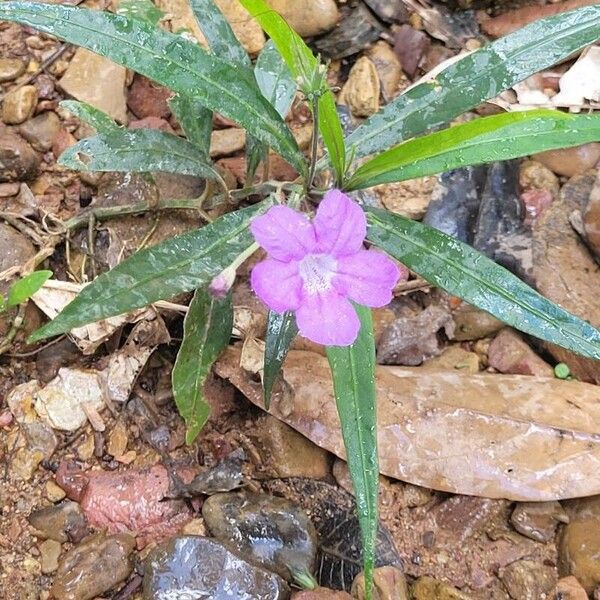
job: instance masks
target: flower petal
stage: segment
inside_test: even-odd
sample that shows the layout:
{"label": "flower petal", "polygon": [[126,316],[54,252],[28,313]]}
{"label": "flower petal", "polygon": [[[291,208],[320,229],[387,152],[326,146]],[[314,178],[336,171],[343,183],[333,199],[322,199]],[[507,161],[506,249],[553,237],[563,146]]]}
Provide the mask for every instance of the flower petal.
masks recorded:
{"label": "flower petal", "polygon": [[313,222],[319,251],[337,256],[355,253],[361,248],[366,235],[366,217],[360,206],[339,190],[335,189],[327,192],[320,204]]}
{"label": "flower petal", "polygon": [[271,310],[280,313],[290,310],[296,310],[300,305],[303,298],[302,287],[302,280],[299,274],[297,261],[285,262],[269,258],[255,265],[251,274],[251,287],[262,302]]}
{"label": "flower petal", "polygon": [[[379,252],[371,250],[362,250],[354,254],[337,258],[336,274],[332,281],[334,288],[341,294],[348,297],[358,303],[370,307],[379,307],[387,305],[392,299],[392,289],[401,277],[401,272],[397,265],[387,256]],[[406,279],[407,272],[403,275]]]}
{"label": "flower petal", "polygon": [[330,346],[349,346],[356,340],[360,327],[360,322],[354,308],[348,300],[333,290],[327,293],[307,295],[296,313],[296,321],[301,335],[319,344]]}
{"label": "flower petal", "polygon": [[309,219],[302,214],[286,206],[279,205],[271,208],[263,215],[255,218],[250,225],[251,231],[259,245],[263,248],[274,258],[285,262],[295,259],[300,259],[306,254],[314,250],[316,243],[314,228]]}

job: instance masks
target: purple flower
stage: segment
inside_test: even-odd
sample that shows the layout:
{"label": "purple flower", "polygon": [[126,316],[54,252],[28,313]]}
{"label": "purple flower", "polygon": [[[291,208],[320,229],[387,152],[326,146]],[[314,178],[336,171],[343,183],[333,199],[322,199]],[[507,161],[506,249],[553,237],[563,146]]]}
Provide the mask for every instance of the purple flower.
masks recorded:
{"label": "purple flower", "polygon": [[366,219],[362,208],[339,190],[331,190],[323,198],[312,222],[303,214],[281,205],[273,207],[266,213],[252,221],[251,230],[258,244],[268,252],[269,257],[255,266],[251,275],[251,285],[258,297],[274,312],[294,311],[300,334],[318,344],[342,346],[351,345],[356,339],[361,325],[350,300],[371,307],[382,307],[391,301],[393,288],[402,273],[391,259],[381,253],[365,249],[363,244],[366,234]]}

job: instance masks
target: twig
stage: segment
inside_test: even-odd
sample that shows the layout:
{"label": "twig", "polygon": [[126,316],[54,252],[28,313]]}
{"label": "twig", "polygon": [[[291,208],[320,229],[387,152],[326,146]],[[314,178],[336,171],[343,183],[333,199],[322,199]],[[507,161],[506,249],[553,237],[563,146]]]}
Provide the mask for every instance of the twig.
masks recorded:
{"label": "twig", "polygon": [[0,344],[0,355],[4,354],[11,346],[17,334],[22,327],[24,322],[26,302],[19,305],[17,314],[12,322],[11,327],[4,339]]}
{"label": "twig", "polygon": [[6,353],[5,356],[12,358],[28,358],[35,355],[61,341],[67,337],[66,334],[60,336],[41,346],[33,350],[28,352],[18,353]]}

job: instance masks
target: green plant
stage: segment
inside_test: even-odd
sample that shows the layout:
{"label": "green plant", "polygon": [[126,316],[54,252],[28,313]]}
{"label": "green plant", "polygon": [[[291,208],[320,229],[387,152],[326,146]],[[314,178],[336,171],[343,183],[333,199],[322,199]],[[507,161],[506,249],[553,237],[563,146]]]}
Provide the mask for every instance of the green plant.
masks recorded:
{"label": "green plant", "polygon": [[[188,139],[156,131],[123,129],[90,107],[70,101],[68,108],[97,129],[97,135],[76,144],[61,156],[61,164],[82,171],[165,171],[197,175],[223,183],[208,154],[213,110],[247,129],[248,170],[251,177],[271,147],[296,169],[300,178],[293,182],[265,182],[215,196],[213,203],[262,196],[257,204],[229,213],[204,227],[143,250],[96,279],[55,319],[32,335],[32,340],[40,340],[96,320],[123,313],[184,291],[197,290],[186,320],[184,339],[173,377],[175,401],[188,426],[188,442],[192,441],[208,416],[202,392],[205,375],[231,333],[231,302],[226,292],[233,271],[256,247],[249,227],[252,221],[280,203],[283,191],[290,207],[308,204],[325,190],[315,189],[315,173],[331,171],[336,187],[348,191],[440,172],[456,167],[523,156],[536,152],[600,140],[600,115],[569,115],[543,110],[484,117],[423,136],[536,72],[561,61],[600,37],[600,4],[541,20],[456,61],[430,81],[414,86],[344,138],[332,94],[325,81],[325,69],[296,33],[262,0],[240,0],[271,38],[254,66],[211,0],[190,0],[212,52],[208,52],[182,36],[166,33],[144,19],[66,6],[10,2],[0,3],[0,18],[23,23],[92,50],[149,77],[174,91],[171,106]],[[368,240],[432,283],[525,332],[591,358],[600,359],[600,333],[585,322],[553,304],[504,269],[460,242],[424,225],[382,210],[365,207]],[[374,347],[370,310],[356,305],[361,328],[354,344],[327,348],[361,525],[367,591],[372,577],[377,511],[377,453],[375,421]],[[297,328],[292,310],[269,313],[264,372],[265,404]],[[283,119],[296,88],[304,95],[316,122],[310,157],[305,159]],[[206,288],[225,271],[224,299],[215,299]],[[318,162],[316,156],[319,133],[328,154]],[[193,203],[181,200],[180,207],[189,208]]]}
{"label": "green plant", "polygon": [[52,276],[52,272],[47,270],[35,271],[19,279],[10,286],[7,297],[0,295],[0,314],[8,309],[16,307],[25,302],[39,290],[48,279]]}

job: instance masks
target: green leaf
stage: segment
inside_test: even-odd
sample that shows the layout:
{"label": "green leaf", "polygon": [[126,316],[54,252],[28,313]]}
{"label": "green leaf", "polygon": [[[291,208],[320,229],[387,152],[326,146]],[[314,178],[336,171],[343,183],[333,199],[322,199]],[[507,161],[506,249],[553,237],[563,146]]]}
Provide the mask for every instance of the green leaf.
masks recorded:
{"label": "green leaf", "polygon": [[83,290],[54,320],[38,330],[30,337],[30,341],[38,341],[45,338],[67,332],[76,327],[145,306],[155,301],[170,298],[179,293],[189,291],[207,285],[242,253],[255,243],[248,227],[251,219],[267,210],[272,204],[272,199],[267,199],[259,204],[227,214],[202,228],[176,236],[152,247],[140,251],[124,261],[107,273],[101,275]]}
{"label": "green leaf", "polygon": [[301,89],[306,93],[318,95],[317,121],[319,129],[330,158],[338,182],[342,181],[346,168],[346,161],[343,133],[335,104],[335,98],[326,83],[322,66],[299,35],[293,31],[286,21],[263,0],[240,0],[241,3],[259,23],[273,41],[290,70],[293,76],[300,84]]}
{"label": "green leaf", "polygon": [[24,277],[16,281],[10,288],[8,292],[7,306],[10,307],[16,306],[26,301],[41,288],[46,281],[52,276],[52,271],[46,270],[38,270],[40,271],[35,271]]}
{"label": "green leaf", "polygon": [[86,123],[95,129],[97,133],[110,133],[122,129],[109,115],[103,112],[87,103],[74,100],[64,100],[60,102],[60,106],[72,113],[78,118]]}
{"label": "green leaf", "polygon": [[189,142],[193,143],[201,152],[206,161],[210,163],[210,151],[211,135],[213,124],[213,114],[211,110],[205,108],[200,101],[192,97],[184,96],[178,94],[169,100],[169,105],[174,115],[185,134]]}
{"label": "green leaf", "polygon": [[204,289],[199,289],[195,293],[184,321],[184,329],[183,340],[172,373],[173,391],[176,405],[187,426],[186,443],[191,445],[210,415],[210,408],[204,397],[204,386],[212,365],[229,342],[233,325],[233,310],[231,294],[222,300],[216,299]]}
{"label": "green leaf", "polygon": [[199,153],[196,146],[184,139],[172,134],[151,129],[120,130],[84,139],[64,151],[57,162],[61,165],[77,171],[116,171],[139,172],[160,171],[200,176],[216,179],[220,177],[208,160]]}
{"label": "green leaf", "polygon": [[371,310],[359,305],[354,305],[361,322],[360,334],[354,344],[348,347],[326,347],[327,354],[333,378],[334,391],[341,424],[348,465],[355,493],[359,522],[361,527],[365,578],[366,597],[371,598],[375,545],[378,522],[378,480],[379,474],[377,444],[375,371],[375,346]]}
{"label": "green leaf", "polygon": [[368,230],[367,236],[369,240],[431,283],[483,310],[517,329],[587,357],[600,359],[600,332],[582,320],[549,301],[508,271],[467,245],[435,229],[381,209],[367,208]]}
{"label": "green leaf", "polygon": [[182,37],[151,26],[141,21],[105,12],[55,4],[7,2],[0,2],[0,19],[22,23],[86,48],[140,73],[178,93],[196,98],[209,108],[240,124],[251,134],[272,147],[301,173],[307,172],[305,162],[292,134],[276,111],[262,95],[250,71],[231,64],[205,51],[198,45]]}
{"label": "green leaf", "polygon": [[140,20],[154,26],[158,24],[165,14],[164,12],[157,7],[155,5],[151,0],[120,0],[116,13],[123,16]]}
{"label": "green leaf", "polygon": [[419,84],[407,91],[370,118],[346,139],[347,148],[354,147],[355,157],[359,157],[379,152],[449,121],[532,75],[565,59],[578,50],[592,43],[600,37],[600,3],[539,20],[453,63],[435,77],[434,81]]}
{"label": "green leaf", "polygon": [[569,147],[600,140],[600,115],[571,115],[551,110],[532,110],[523,112],[507,113],[478,119],[406,142],[387,151],[364,163],[353,175],[345,187],[350,190],[365,188],[384,183],[401,181],[446,171],[463,166],[506,160],[552,149]]}
{"label": "green leaf", "polygon": [[268,316],[265,343],[265,349],[263,379],[263,396],[266,409],[268,410],[270,403],[273,386],[280,372],[291,345],[298,332],[294,313],[289,311],[281,314],[269,311]]}
{"label": "green leaf", "polygon": [[251,68],[251,61],[246,51],[235,35],[229,23],[213,0],[190,0],[190,5],[200,28],[206,39],[211,50],[214,54],[230,63],[245,67]]}

